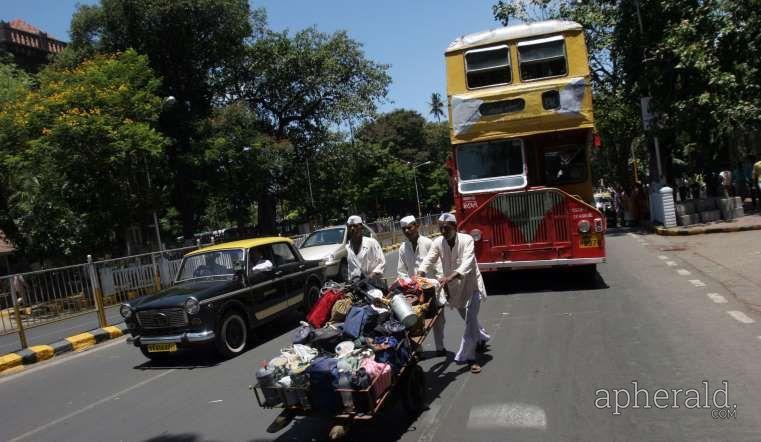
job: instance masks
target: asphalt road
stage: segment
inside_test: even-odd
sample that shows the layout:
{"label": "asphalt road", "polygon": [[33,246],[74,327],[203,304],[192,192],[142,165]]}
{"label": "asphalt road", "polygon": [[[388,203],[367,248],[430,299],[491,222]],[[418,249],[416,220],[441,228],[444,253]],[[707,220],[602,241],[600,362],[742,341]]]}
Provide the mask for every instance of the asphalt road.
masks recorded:
{"label": "asphalt road", "polygon": [[[493,337],[481,374],[473,375],[447,357],[423,360],[428,388],[428,410],[417,416],[407,415],[399,404],[391,404],[374,424],[353,427],[350,440],[375,441],[441,441],[564,440],[595,441],[758,440],[761,433],[761,379],[758,375],[761,317],[727,295],[721,302],[722,287],[707,278],[699,279],[695,270],[652,245],[646,238],[616,232],[608,236],[608,263],[600,266],[598,279],[590,284],[557,272],[505,273],[486,278],[489,300],[482,306],[480,318]],[[1,413],[0,440],[69,441],[287,441],[324,440],[330,423],[312,419],[298,420],[275,436],[264,431],[278,412],[259,408],[247,388],[260,361],[271,358],[287,345],[298,317],[293,317],[266,331],[248,352],[233,360],[208,363],[199,358],[188,358],[169,366],[154,365],[120,339],[85,352],[54,359],[17,374],[0,378]],[[446,345],[455,351],[463,328],[462,319],[448,310]],[[713,393],[727,381],[727,402],[733,415],[713,407]],[[686,398],[697,393],[700,408],[686,408],[696,404]],[[605,388],[610,392],[609,408],[604,407]],[[723,393],[717,393],[716,402],[723,406]],[[709,383],[709,396],[705,396],[703,380]],[[633,408],[636,380],[638,408]],[[629,406],[625,406],[625,390],[630,394]]]}

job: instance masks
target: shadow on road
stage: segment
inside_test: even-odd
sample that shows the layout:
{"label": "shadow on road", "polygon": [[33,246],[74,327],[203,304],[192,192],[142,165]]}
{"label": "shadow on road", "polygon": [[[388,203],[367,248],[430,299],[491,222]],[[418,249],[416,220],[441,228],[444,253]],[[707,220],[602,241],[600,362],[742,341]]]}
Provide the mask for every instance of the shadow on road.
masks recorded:
{"label": "shadow on road", "polygon": [[608,289],[609,287],[598,271],[593,275],[577,269],[542,269],[540,270],[521,270],[487,273],[483,275],[488,295],[506,295],[530,292],[558,292]]}
{"label": "shadow on road", "polygon": [[606,237],[618,237],[627,235],[629,233],[633,233],[641,235],[648,235],[653,233],[643,227],[635,226],[630,227],[618,227],[608,228],[605,234]]}
{"label": "shadow on road", "polygon": [[186,434],[167,434],[154,437],[144,440],[144,442],[215,442],[212,440],[203,438],[198,435],[185,433]]}
{"label": "shadow on road", "polygon": [[[194,369],[214,367],[226,361],[219,357],[213,347],[213,343],[205,346],[192,349],[183,349],[169,359],[160,361],[147,360],[143,363],[132,368],[140,370],[175,369]],[[276,321],[270,322],[266,326],[253,330],[248,346],[238,357],[242,357],[246,353],[257,347],[292,331],[304,317],[303,313],[294,311],[285,314]]]}

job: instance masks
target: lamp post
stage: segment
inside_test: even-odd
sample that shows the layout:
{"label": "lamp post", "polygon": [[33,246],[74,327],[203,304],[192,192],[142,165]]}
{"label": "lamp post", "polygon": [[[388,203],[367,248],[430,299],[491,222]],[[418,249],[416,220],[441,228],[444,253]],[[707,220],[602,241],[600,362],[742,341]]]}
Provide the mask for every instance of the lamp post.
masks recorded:
{"label": "lamp post", "polygon": [[418,223],[422,217],[421,210],[418,187],[416,177],[416,168],[432,163],[432,161],[425,161],[425,162],[414,165],[410,162],[406,163],[412,166],[414,184],[416,193],[416,199],[418,211]]}

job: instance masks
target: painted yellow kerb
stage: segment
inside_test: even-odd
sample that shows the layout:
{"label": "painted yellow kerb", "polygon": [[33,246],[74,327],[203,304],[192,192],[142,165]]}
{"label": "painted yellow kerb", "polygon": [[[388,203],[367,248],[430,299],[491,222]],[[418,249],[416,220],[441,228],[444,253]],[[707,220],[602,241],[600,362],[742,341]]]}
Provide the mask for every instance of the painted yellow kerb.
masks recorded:
{"label": "painted yellow kerb", "polygon": [[72,345],[74,351],[77,351],[85,349],[95,345],[96,341],[94,336],[89,332],[84,333],[66,338]]}
{"label": "painted yellow kerb", "polygon": [[38,362],[44,360],[49,359],[53,357],[55,352],[52,346],[46,345],[36,345],[38,346],[33,346],[29,348],[32,352],[36,353],[36,357]]}
{"label": "painted yellow kerb", "polygon": [[0,356],[0,372],[9,369],[22,365],[22,357],[14,353],[6,354],[7,355]]}
{"label": "painted yellow kerb", "polygon": [[103,330],[107,331],[112,339],[117,338],[122,336],[123,334],[122,330],[117,327],[113,326],[107,326],[109,327],[104,327]]}

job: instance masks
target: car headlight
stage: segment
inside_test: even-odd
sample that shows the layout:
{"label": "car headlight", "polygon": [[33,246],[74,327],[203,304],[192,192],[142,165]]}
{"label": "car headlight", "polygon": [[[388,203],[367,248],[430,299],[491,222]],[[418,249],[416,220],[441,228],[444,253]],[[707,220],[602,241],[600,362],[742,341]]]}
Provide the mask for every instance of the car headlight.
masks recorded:
{"label": "car headlight", "polygon": [[580,220],[578,224],[578,230],[579,232],[585,234],[590,232],[591,226],[590,222],[587,220]]}
{"label": "car headlight", "polygon": [[475,229],[470,232],[470,234],[475,242],[480,241],[482,237],[482,234],[480,230],[476,229]]}
{"label": "car headlight", "polygon": [[327,265],[331,265],[338,261],[334,255],[335,254],[330,254],[326,259],[325,257],[324,264]]}
{"label": "car headlight", "polygon": [[187,314],[192,315],[196,314],[198,313],[200,309],[200,305],[199,301],[195,298],[194,297],[190,297],[185,301],[184,306],[184,308]]}
{"label": "car headlight", "polygon": [[132,307],[128,304],[124,303],[126,304],[121,304],[120,308],[120,312],[121,316],[125,319],[127,319],[131,316],[133,312]]}

